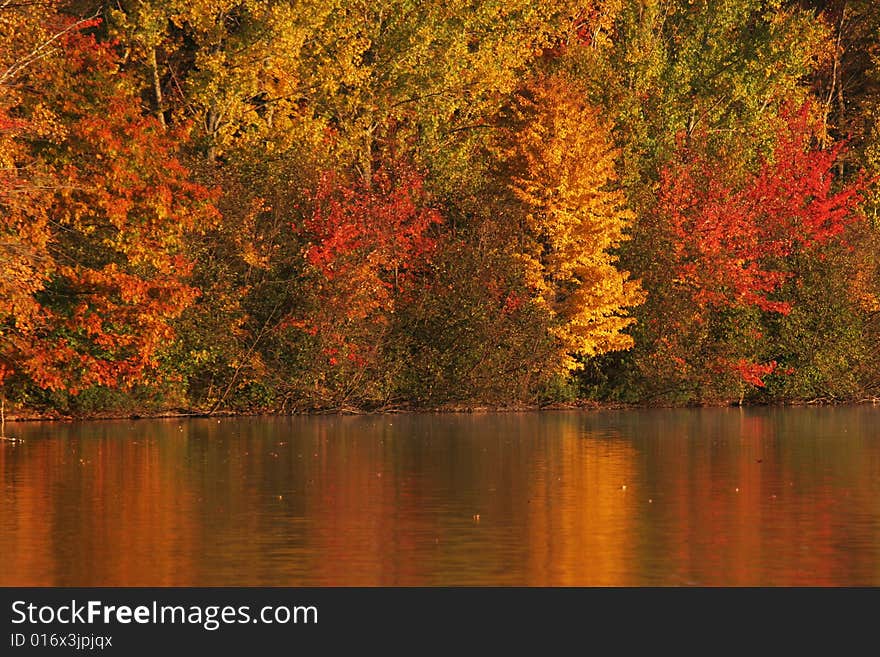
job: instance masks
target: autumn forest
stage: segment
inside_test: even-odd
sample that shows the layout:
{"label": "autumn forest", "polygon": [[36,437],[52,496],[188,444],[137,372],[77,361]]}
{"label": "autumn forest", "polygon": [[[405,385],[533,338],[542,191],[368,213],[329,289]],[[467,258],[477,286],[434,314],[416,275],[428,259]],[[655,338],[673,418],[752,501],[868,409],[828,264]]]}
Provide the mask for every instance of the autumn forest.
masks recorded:
{"label": "autumn forest", "polygon": [[205,413],[539,405],[581,401],[670,404],[860,401],[880,397],[880,13],[873,0],[118,0],[0,0],[0,387],[6,410],[77,415],[182,411]]}

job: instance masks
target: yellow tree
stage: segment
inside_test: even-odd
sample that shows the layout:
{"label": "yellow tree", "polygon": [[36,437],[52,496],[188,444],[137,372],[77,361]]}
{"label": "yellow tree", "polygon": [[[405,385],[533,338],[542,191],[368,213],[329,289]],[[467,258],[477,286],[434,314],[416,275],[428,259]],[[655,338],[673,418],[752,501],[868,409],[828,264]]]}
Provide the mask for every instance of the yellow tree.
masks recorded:
{"label": "yellow tree", "polygon": [[563,371],[578,368],[577,356],[589,356],[630,348],[634,341],[622,330],[634,322],[625,310],[645,300],[638,281],[630,279],[629,272],[618,269],[614,251],[626,237],[625,230],[632,217],[622,191],[615,187],[615,151],[610,145],[609,127],[573,84],[560,77],[542,80],[521,93],[513,115],[517,128],[511,138],[512,147],[506,152],[512,171],[512,192],[521,205],[523,231],[526,236],[522,249],[530,288],[552,317],[560,353],[558,361]]}

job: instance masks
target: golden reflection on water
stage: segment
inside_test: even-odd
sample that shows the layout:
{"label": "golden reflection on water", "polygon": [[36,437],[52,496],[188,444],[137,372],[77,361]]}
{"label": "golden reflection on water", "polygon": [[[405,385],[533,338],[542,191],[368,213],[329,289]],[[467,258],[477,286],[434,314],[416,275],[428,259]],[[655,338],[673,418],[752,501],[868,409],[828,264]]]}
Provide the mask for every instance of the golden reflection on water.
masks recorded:
{"label": "golden reflection on water", "polygon": [[129,421],[11,425],[24,443],[0,445],[3,484],[0,513],[0,586],[393,585],[880,585],[880,408],[860,407],[826,409],[735,409],[309,418]]}
{"label": "golden reflection on water", "polygon": [[637,451],[627,441],[604,438],[596,439],[580,439],[574,426],[566,426],[561,433],[563,440],[551,442],[543,456],[546,466],[531,472],[527,528],[529,545],[526,575],[528,581],[554,586],[588,582],[594,585],[627,586],[634,557],[636,508],[639,491],[635,474]]}

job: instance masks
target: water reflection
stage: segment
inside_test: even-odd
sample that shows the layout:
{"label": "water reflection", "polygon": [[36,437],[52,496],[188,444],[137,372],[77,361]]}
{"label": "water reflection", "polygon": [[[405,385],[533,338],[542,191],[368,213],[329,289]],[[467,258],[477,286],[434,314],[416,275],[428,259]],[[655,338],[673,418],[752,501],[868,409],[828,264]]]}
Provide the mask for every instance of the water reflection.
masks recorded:
{"label": "water reflection", "polygon": [[880,448],[876,428],[880,408],[667,410],[624,412],[193,420],[11,425],[25,443],[0,445],[3,486],[0,514],[0,584],[8,586],[373,585],[876,585],[880,584]]}

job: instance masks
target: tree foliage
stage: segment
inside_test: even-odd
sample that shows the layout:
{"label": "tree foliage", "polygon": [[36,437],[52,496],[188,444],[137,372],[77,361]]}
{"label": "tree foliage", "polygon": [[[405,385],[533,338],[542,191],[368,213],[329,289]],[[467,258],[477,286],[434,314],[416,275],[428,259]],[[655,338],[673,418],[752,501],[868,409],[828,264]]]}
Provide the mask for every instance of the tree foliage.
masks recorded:
{"label": "tree foliage", "polygon": [[537,300],[553,318],[560,351],[556,358],[562,368],[576,369],[576,356],[589,356],[632,347],[632,338],[621,331],[633,322],[626,309],[639,304],[643,299],[637,282],[629,280],[628,272],[617,269],[614,251],[625,238],[624,231],[634,215],[626,208],[624,193],[616,187],[615,152],[611,146],[609,132],[597,109],[586,104],[578,88],[558,78],[532,85],[521,95],[516,109],[517,119],[523,124],[510,139],[510,183],[516,199],[523,205],[524,215],[521,228],[527,281]]}
{"label": "tree foliage", "polygon": [[[4,297],[0,333],[4,374],[17,373],[41,388],[76,391],[94,385],[128,387],[142,378],[156,365],[156,355],[171,336],[170,322],[197,294],[185,281],[190,265],[181,254],[186,230],[196,218],[209,212],[207,191],[187,180],[188,174],[175,157],[175,142],[159,134],[155,120],[139,114],[127,78],[118,74],[113,51],[84,32],[98,21],[75,21],[47,10],[34,29],[34,15],[19,13],[17,27],[32,38],[26,48],[40,56],[11,54],[19,69],[4,82],[11,91],[2,112],[8,118],[3,135],[7,182],[1,194],[3,233],[11,238],[4,246]],[[16,39],[3,40],[9,46],[16,46]]]}
{"label": "tree foliage", "polygon": [[579,396],[675,402],[862,398],[880,395],[880,263],[877,216],[880,170],[878,13],[870,0],[549,0],[376,0],[122,0],[100,4],[67,0],[57,3],[0,3],[0,383],[17,402],[96,409],[103,399],[143,393],[163,404],[213,411],[569,401]]}
{"label": "tree foliage", "polygon": [[764,377],[776,371],[777,361],[759,362],[758,356],[769,351],[761,347],[766,313],[790,314],[793,306],[792,290],[803,283],[800,270],[808,259],[824,257],[821,248],[841,238],[856,218],[864,184],[856,182],[835,190],[833,170],[840,155],[840,146],[824,149],[817,147],[817,133],[821,128],[810,116],[810,106],[804,105],[798,112],[790,108],[782,113],[773,150],[760,160],[755,171],[742,171],[738,164],[718,160],[708,146],[705,135],[697,135],[661,173],[655,216],[658,230],[669,231],[669,288],[664,297],[666,305],[653,308],[653,313],[667,317],[656,337],[655,359],[661,352],[672,370],[678,366],[692,377],[691,368],[720,374],[730,371],[751,386],[764,387]]}

